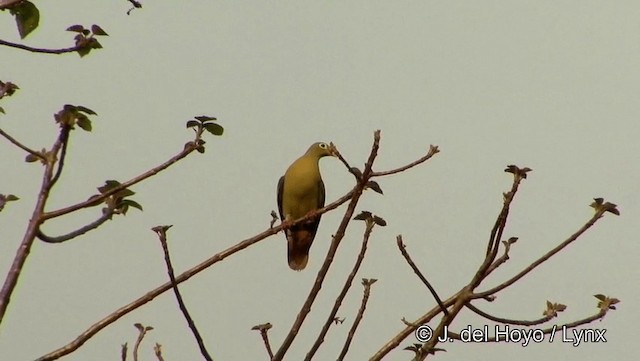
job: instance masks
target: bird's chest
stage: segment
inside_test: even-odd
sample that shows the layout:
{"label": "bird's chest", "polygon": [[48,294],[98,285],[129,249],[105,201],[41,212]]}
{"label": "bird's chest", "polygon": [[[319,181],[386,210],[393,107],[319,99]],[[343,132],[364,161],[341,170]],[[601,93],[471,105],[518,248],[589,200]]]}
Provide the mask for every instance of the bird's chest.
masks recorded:
{"label": "bird's chest", "polygon": [[318,191],[318,184],[320,180],[320,175],[318,171],[313,169],[313,167],[292,167],[287,174],[284,186],[285,188],[285,193],[299,201],[305,199],[316,199]]}

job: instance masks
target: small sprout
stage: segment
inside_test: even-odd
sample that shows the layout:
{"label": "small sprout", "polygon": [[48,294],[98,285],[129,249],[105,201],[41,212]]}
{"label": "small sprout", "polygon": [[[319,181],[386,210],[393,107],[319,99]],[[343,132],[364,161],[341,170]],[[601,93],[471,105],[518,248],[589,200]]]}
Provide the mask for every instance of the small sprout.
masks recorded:
{"label": "small sprout", "polygon": [[387,222],[382,218],[378,216],[374,215],[373,220],[376,224],[383,227],[387,225]]}
{"label": "small sprout", "polygon": [[274,224],[277,222],[278,218],[278,216],[277,214],[273,209],[270,214],[270,215],[272,218],[270,222],[270,228],[273,228]]}
{"label": "small sprout", "polygon": [[549,301],[546,301],[546,307],[545,311],[543,311],[542,315],[548,317],[556,317],[558,316],[558,312],[563,312],[567,307],[566,305],[558,303],[553,303]]}
{"label": "small sprout", "polygon": [[77,106],[66,104],[58,113],[54,114],[54,118],[57,123],[62,127],[67,127],[70,129],[74,129],[76,124],[82,129],[88,132],[92,131],[92,125],[90,120],[87,115],[98,115],[95,111],[83,106]]}
{"label": "small sprout", "polygon": [[272,324],[268,322],[268,323],[261,324],[253,326],[251,329],[252,330],[257,330],[262,332],[268,330],[272,328]]}
{"label": "small sprout", "polygon": [[345,318],[341,318],[337,316],[333,318],[333,322],[337,325],[338,324],[343,324],[343,323],[345,320]]}
{"label": "small sprout", "polygon": [[605,212],[609,212],[615,215],[620,215],[620,213],[618,209],[617,210],[617,205],[610,202],[604,202],[604,198],[594,198],[594,202],[593,202],[589,205],[596,210],[596,212],[604,213]]}
{"label": "small sprout", "polygon": [[506,169],[504,170],[505,172],[514,174],[514,176],[524,179],[528,178],[527,177],[527,173],[531,171],[532,171],[532,169],[527,167],[521,168],[518,167],[514,165],[508,165]]}
{"label": "small sprout", "polygon": [[[417,355],[421,354],[421,350],[422,344],[418,343],[414,343],[413,345],[405,347],[404,350],[412,351]],[[442,348],[432,348],[426,352],[429,354],[435,355],[435,352],[441,351],[446,352],[446,350]]]}
{"label": "small sprout", "polygon": [[363,278],[361,282],[362,285],[364,286],[368,286],[373,285],[376,281],[377,283],[377,279],[371,279]]}
{"label": "small sprout", "polygon": [[6,204],[6,203],[19,200],[19,198],[12,194],[4,195],[5,194],[0,194],[0,210],[1,212]]}
{"label": "small sprout", "polygon": [[604,295],[600,294],[597,294],[593,296],[599,300],[597,306],[600,310],[605,312],[609,310],[616,310],[616,306],[615,305],[620,302],[620,300],[616,298],[610,298]]}
{"label": "small sprout", "polygon": [[163,360],[162,355],[162,345],[156,342],[153,349],[155,354],[159,361],[161,361]]}
{"label": "small sprout", "polygon": [[365,220],[365,221],[372,218],[372,213],[368,211],[361,211],[358,215],[353,218],[353,220]]}
{"label": "small sprout", "polygon": [[365,189],[369,188],[376,192],[380,194],[383,194],[383,192],[381,188],[377,182],[373,181],[368,181],[365,187]]}
{"label": "small sprout", "polygon": [[143,326],[143,325],[139,323],[135,323],[134,326],[141,332],[146,332],[154,329],[153,327],[149,326]]}
{"label": "small sprout", "polygon": [[16,85],[10,82],[4,82],[0,81],[0,99],[6,96],[12,96],[19,87]]}

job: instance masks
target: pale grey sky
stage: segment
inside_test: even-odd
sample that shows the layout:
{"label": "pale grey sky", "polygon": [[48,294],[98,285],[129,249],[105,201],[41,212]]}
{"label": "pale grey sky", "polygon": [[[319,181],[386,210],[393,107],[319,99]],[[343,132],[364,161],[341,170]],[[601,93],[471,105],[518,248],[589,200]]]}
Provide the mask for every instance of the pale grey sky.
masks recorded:
{"label": "pale grey sky", "polygon": [[[145,212],[132,212],[81,238],[59,245],[35,243],[0,331],[0,360],[32,360],[69,342],[91,324],[167,280],[161,251],[151,226],[173,223],[169,236],[174,265],[180,271],[268,227],[277,181],[288,165],[316,140],[333,141],[352,164],[361,166],[367,155],[375,128],[383,131],[377,170],[388,169],[419,158],[434,143],[442,150],[432,161],[405,173],[379,180],[385,196],[367,192],[358,207],[386,218],[388,227],[375,229],[359,278],[376,278],[366,313],[346,359],[366,360],[403,327],[400,318],[416,319],[435,303],[396,250],[395,236],[402,233],[410,253],[444,298],[468,283],[481,259],[489,233],[511,179],[503,170],[508,163],[534,168],[516,198],[505,235],[520,237],[507,264],[488,280],[488,285],[500,283],[573,233],[593,214],[588,205],[597,196],[618,204],[622,215],[605,217],[589,233],[489,304],[477,305],[501,317],[531,319],[539,317],[548,300],[569,305],[556,324],[585,317],[596,312],[594,294],[602,293],[622,300],[618,310],[588,327],[605,328],[607,342],[573,347],[560,341],[523,347],[512,344],[448,344],[439,360],[631,360],[637,357],[633,347],[640,313],[638,224],[639,214],[640,3],[633,1],[558,1],[286,2],[144,2],[144,8],[126,16],[127,1],[88,2],[75,0],[62,3],[38,2],[42,24],[24,43],[49,48],[71,46],[73,34],[63,30],[72,24],[100,24],[111,36],[101,39],[104,48],[82,59],[75,55],[41,55],[0,47],[0,80],[16,82],[21,88],[13,97],[1,100],[0,127],[35,149],[50,146],[57,132],[52,115],[66,103],[84,105],[98,112],[92,133],[74,132],[63,177],[47,208],[54,209],[86,199],[107,179],[127,180],[178,152],[191,136],[183,123],[194,115],[216,115],[226,130],[223,137],[208,138],[207,153],[190,157],[134,189]],[[284,235],[278,234],[216,265],[181,286],[184,296],[214,357],[219,360],[265,360],[264,345],[252,325],[271,321],[270,341],[277,349],[307,295],[345,207],[323,216],[307,269],[297,274],[287,267]],[[117,360],[122,342],[134,343],[136,322],[155,327],[143,344],[142,360],[153,360],[152,344],[161,342],[166,360],[199,360],[201,355],[169,292],[101,332],[65,360]],[[38,165],[24,163],[22,151],[1,140],[3,171],[0,192],[20,196],[0,214],[0,268],[4,278],[29,218],[42,171]],[[364,224],[352,223],[320,295],[286,359],[299,361],[310,347],[358,253]],[[363,287],[356,282],[339,313],[346,323],[331,329],[316,360],[336,358],[360,302]],[[328,202],[351,188],[354,178],[334,159],[321,160]],[[91,211],[46,224],[48,233],[65,232],[96,217]],[[6,11],[0,14],[0,39],[19,42],[12,17]],[[464,311],[452,328],[481,327],[487,322]],[[409,360],[412,354],[400,348],[417,341],[409,337],[387,360]]]}

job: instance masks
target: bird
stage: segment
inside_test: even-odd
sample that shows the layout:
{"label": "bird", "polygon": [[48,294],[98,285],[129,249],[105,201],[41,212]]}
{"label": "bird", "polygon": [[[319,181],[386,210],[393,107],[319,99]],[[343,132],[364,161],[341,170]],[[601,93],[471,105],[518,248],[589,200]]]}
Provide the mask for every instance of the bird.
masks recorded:
{"label": "bird", "polygon": [[[281,221],[285,224],[303,217],[320,208],[324,207],[325,199],[325,188],[320,174],[319,163],[320,158],[327,156],[335,156],[331,146],[323,142],[316,142],[309,147],[306,153],[293,162],[279,180],[277,190],[277,202]],[[290,269],[298,271],[303,270],[307,265],[309,251],[316,234],[321,217],[318,215],[310,220],[297,224],[285,230],[285,235],[287,240],[288,262]]]}

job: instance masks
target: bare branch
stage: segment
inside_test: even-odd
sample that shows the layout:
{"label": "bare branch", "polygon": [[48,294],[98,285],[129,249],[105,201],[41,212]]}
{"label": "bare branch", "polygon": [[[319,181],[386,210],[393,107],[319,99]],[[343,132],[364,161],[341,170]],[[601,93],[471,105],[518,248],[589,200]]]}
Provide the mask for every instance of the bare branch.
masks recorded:
{"label": "bare branch", "polygon": [[397,245],[402,255],[405,259],[414,272],[423,283],[428,289],[438,304],[444,315],[448,315],[448,312],[437,293],[433,287],[430,283],[424,276],[418,268],[406,250],[406,247],[403,243],[402,236],[398,234],[397,239]]}
{"label": "bare branch", "polygon": [[[3,285],[0,291],[0,324],[6,312],[10,299],[34,241],[39,227],[43,221],[42,217],[49,195],[53,170],[55,163],[55,157],[46,157],[45,168],[43,174],[41,185],[33,212],[22,240],[19,246]],[[57,154],[62,144],[59,138],[53,145],[50,154]]]}
{"label": "bare branch", "polygon": [[576,232],[560,244],[535,261],[519,273],[501,284],[483,292],[477,293],[473,295],[472,299],[483,298],[487,296],[493,295],[513,284],[524,276],[559,252],[573,242],[596,223],[601,218],[602,214],[597,211],[592,218],[588,221]]}
{"label": "bare branch", "polygon": [[139,334],[136,341],[134,345],[133,354],[133,359],[134,361],[138,361],[138,353],[139,347],[144,338],[144,337],[148,331],[153,330],[153,327],[149,326],[144,326],[139,323],[134,324],[134,326],[138,329],[139,333]]}
{"label": "bare branch", "polygon": [[[163,293],[172,288],[172,283],[168,282],[148,292],[134,301],[120,308],[89,327],[75,339],[69,343],[49,353],[38,358],[39,361],[54,360],[71,353],[79,348],[87,341],[96,334],[125,315],[151,301]],[[240,251],[262,240],[283,230],[283,224],[268,229],[259,234],[244,240],[214,255],[206,260],[175,277],[175,284],[179,284],[187,280],[211,266]],[[303,222],[334,209],[351,199],[355,190],[351,190],[345,195],[325,207],[292,222],[291,226]]]}
{"label": "bare branch", "polygon": [[377,281],[376,279],[362,279],[362,283],[364,287],[363,299],[362,299],[360,308],[349,331],[343,347],[339,355],[337,360],[339,361],[343,360],[347,353],[350,345],[355,334],[355,332],[363,317],[370,294],[370,290],[373,283]]}
{"label": "bare branch", "polygon": [[392,170],[377,172],[372,173],[371,177],[378,177],[383,176],[390,175],[402,172],[418,165],[428,160],[440,151],[438,146],[430,145],[430,149],[426,155],[415,161],[404,166]]}
{"label": "bare branch", "polygon": [[94,229],[96,229],[103,224],[113,216],[114,210],[110,208],[105,208],[105,210],[101,216],[96,220],[76,230],[71,232],[64,235],[54,237],[45,235],[39,227],[35,236],[42,241],[48,243],[62,243],[69,240],[73,239]]}
{"label": "bare branch", "polygon": [[500,323],[505,324],[527,326],[532,326],[541,324],[547,322],[555,317],[550,315],[534,320],[520,320],[508,319],[494,316],[487,313],[479,309],[473,305],[469,301],[465,306],[472,311],[477,314],[489,320]]}
{"label": "bare branch", "polygon": [[24,145],[20,142],[1,129],[0,130],[0,134],[12,143],[21,149],[30,154],[34,157],[43,161],[46,161],[44,155],[39,152],[35,151],[28,147]]}
{"label": "bare branch", "polygon": [[335,323],[337,313],[359,269],[364,258],[371,233],[375,224],[372,219],[366,222],[366,226],[359,254],[358,254],[356,262],[353,267],[344,284],[340,293],[335,300],[333,307],[312,347],[307,354],[304,361],[310,361],[313,357],[323,342],[326,335],[332,323]]}
{"label": "bare branch", "polygon": [[[94,206],[106,198],[142,181],[155,175],[171,166],[191,153],[198,148],[195,141],[193,141],[186,144],[183,150],[165,162],[123,183],[118,186],[113,188],[108,191],[82,202],[57,210],[44,213],[42,217],[45,220],[61,216],[75,211],[81,209]],[[196,140],[199,139],[199,135],[197,135]]]}
{"label": "bare branch", "polygon": [[202,355],[207,361],[213,361],[196,326],[185,304],[177,285],[174,272],[171,261],[167,243],[166,233],[171,226],[157,226],[151,229],[158,235],[163,251],[168,274],[171,282],[174,293],[180,309],[184,316],[186,321],[196,340]]}
{"label": "bare branch", "polygon": [[87,46],[85,45],[75,46],[66,48],[56,49],[52,49],[38,48],[32,47],[22,44],[14,43],[0,39],[0,45],[3,45],[35,53],[57,54],[58,55],[68,53],[75,52]]}
{"label": "bare branch", "polygon": [[252,330],[258,330],[260,333],[264,343],[266,349],[269,356],[270,361],[273,357],[273,352],[269,341],[268,334],[268,330],[272,328],[272,324],[270,323],[267,323],[258,325],[251,327]]}

